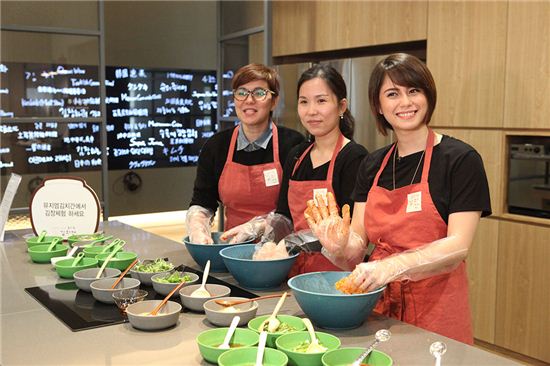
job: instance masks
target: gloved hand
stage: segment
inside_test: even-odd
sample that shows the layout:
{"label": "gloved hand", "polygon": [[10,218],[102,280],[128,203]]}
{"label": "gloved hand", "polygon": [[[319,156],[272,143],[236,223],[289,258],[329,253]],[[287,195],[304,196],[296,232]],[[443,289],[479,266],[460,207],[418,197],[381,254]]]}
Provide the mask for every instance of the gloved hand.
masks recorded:
{"label": "gloved hand", "polygon": [[267,214],[262,216],[258,216],[253,218],[247,222],[240,225],[234,227],[226,231],[221,235],[220,239],[224,241],[229,241],[231,244],[244,242],[257,239],[263,234],[266,227],[266,220]]}
{"label": "gloved hand", "polygon": [[203,244],[214,244],[211,235],[211,224],[214,214],[213,212],[199,205],[193,205],[187,210],[185,225],[186,223],[186,233],[187,231],[190,243]]}

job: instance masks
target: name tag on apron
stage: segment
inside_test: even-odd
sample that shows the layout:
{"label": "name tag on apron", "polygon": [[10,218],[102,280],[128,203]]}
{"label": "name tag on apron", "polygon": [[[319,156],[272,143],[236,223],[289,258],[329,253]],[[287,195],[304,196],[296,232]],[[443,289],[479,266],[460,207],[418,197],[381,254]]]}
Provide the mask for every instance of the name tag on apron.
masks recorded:
{"label": "name tag on apron", "polygon": [[279,180],[278,176],[277,171],[276,169],[269,169],[271,170],[267,170],[263,171],[265,183],[265,186],[268,187],[279,185]]}
{"label": "name tag on apron", "polygon": [[422,211],[422,202],[421,191],[411,193],[407,195],[407,204],[406,213],[417,212]]}
{"label": "name tag on apron", "polygon": [[319,207],[319,203],[316,198],[317,194],[321,194],[321,197],[322,195],[324,201],[323,203],[324,205],[328,205],[327,198],[327,192],[328,192],[326,188],[319,188],[313,190],[313,199],[316,205]]}

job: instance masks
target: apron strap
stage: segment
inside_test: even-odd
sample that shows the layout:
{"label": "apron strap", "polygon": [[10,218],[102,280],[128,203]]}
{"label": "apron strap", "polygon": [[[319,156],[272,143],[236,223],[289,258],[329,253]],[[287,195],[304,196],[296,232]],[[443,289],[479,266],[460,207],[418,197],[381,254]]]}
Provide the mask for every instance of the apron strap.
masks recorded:
{"label": "apron strap", "polygon": [[428,129],[428,136],[426,145],[426,149],[424,163],[422,172],[421,183],[426,183],[428,182],[428,178],[429,170],[431,165],[431,161],[433,150],[435,138],[435,134],[432,129]]}
{"label": "apron strap", "polygon": [[394,143],[388,152],[385,156],[381,164],[381,166],[376,175],[373,183],[372,187],[376,187],[378,184],[379,178],[381,174],[386,166],[388,162],[390,157],[395,149],[396,145],[396,143]]}
{"label": "apron strap", "polygon": [[[326,180],[332,184],[335,161],[342,147],[344,140],[344,135],[340,134],[333,152],[330,162]],[[293,176],[305,157],[310,151],[313,148],[314,144],[313,142],[302,154],[296,163],[293,169],[291,177]]]}
{"label": "apron strap", "polygon": [[238,134],[240,127],[240,125],[238,125],[234,130],[231,138],[230,143],[226,164],[233,161],[233,157],[237,139]]}

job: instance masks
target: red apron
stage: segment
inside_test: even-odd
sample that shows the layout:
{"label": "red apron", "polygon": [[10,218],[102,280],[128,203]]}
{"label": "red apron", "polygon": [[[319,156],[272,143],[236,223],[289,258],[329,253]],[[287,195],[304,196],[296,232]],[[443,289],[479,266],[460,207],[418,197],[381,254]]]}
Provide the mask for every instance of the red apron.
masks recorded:
{"label": "red apron", "polygon": [[[390,191],[378,186],[378,181],[395,148],[395,144],[386,155],[370,189],[365,207],[365,227],[368,239],[377,245],[369,260],[378,260],[395,253],[415,248],[445,237],[447,233],[447,225],[441,217],[432,200],[429,189],[428,177],[433,149],[435,134],[429,130],[421,182]],[[420,281],[389,282],[374,311],[468,344],[474,344],[471,326],[471,317],[468,298],[468,283],[464,261],[451,273],[434,276]]]}
{"label": "red apron", "polygon": [[274,210],[277,205],[282,175],[282,167],[279,160],[278,132],[276,125],[272,123],[273,162],[263,164],[248,166],[233,162],[234,151],[240,126],[235,129],[232,135],[228,154],[218,185],[220,198],[225,207],[226,220],[225,225],[225,231],[246,222],[256,216],[262,215]]}
{"label": "red apron", "polygon": [[[309,228],[304,216],[304,212],[307,206],[307,200],[312,199],[314,189],[324,189],[335,194],[332,185],[334,167],[336,158],[344,142],[344,136],[340,135],[332,155],[330,162],[326,180],[297,181],[290,179],[288,193],[288,202],[294,225],[294,230],[297,231]],[[321,271],[340,271],[341,269],[332,264],[322,253],[318,252],[305,253],[301,251],[289,274],[289,278],[302,273]],[[312,143],[304,152],[296,163],[292,174],[293,176],[297,169],[314,145]]]}

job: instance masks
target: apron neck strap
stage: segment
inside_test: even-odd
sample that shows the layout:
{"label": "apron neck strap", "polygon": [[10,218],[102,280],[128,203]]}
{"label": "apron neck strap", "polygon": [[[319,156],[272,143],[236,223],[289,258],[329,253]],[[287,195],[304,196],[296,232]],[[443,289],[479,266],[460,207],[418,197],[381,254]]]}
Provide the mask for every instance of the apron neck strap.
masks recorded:
{"label": "apron neck strap", "polygon": [[423,183],[427,183],[428,181],[429,169],[430,169],[431,161],[435,139],[435,134],[432,129],[428,129],[428,136],[426,146],[424,162],[422,173],[421,182]]}
{"label": "apron neck strap", "polygon": [[[330,161],[329,168],[327,175],[327,180],[332,181],[333,172],[336,158],[341,149],[343,145],[344,139],[344,135],[340,133]],[[291,177],[293,176],[305,157],[310,151],[313,147],[315,143],[312,143],[302,154],[294,166]]]}
{"label": "apron neck strap", "polygon": [[[271,122],[268,122],[272,124],[272,134],[273,156],[273,160],[276,164],[280,162],[279,155],[278,134],[278,130],[275,124]],[[240,123],[234,130],[231,137],[228,155],[227,157],[227,161],[232,162],[233,160],[234,152],[238,136],[239,130],[241,127]],[[268,127],[269,129],[269,124]]]}

